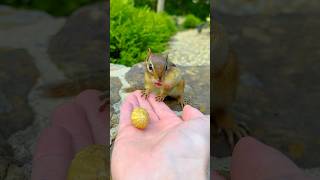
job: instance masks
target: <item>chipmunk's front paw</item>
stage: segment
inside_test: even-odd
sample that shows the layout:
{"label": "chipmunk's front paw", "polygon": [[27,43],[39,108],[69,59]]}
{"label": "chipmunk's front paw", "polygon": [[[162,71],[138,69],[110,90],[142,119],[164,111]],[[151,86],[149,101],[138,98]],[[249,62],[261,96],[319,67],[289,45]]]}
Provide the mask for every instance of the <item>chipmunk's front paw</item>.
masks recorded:
{"label": "chipmunk's front paw", "polygon": [[[224,131],[226,136],[228,140],[228,142],[231,148],[233,149],[235,145],[237,140],[241,139],[241,138],[249,135],[250,134],[250,130],[245,123],[242,122],[238,122],[240,123],[235,124],[231,127],[225,127],[220,130]],[[237,139],[233,138],[236,137]]]}
{"label": "chipmunk's front paw", "polygon": [[155,100],[156,98],[156,101],[161,102],[165,99],[165,96],[161,95],[157,95],[159,96],[156,96]]}
{"label": "chipmunk's front paw", "polygon": [[150,91],[148,90],[142,90],[141,93],[141,97],[144,97],[146,99],[149,97],[150,93]]}

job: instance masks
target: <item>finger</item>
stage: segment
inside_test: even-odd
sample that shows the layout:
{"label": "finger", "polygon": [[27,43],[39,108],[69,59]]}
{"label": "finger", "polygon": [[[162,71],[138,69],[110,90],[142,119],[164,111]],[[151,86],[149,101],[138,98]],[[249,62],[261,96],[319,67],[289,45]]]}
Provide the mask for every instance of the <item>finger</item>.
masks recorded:
{"label": "finger", "polygon": [[175,120],[181,121],[181,119],[167,106],[164,102],[160,102],[156,101],[156,96],[154,94],[150,94],[148,101],[153,109],[155,113],[156,113],[160,120],[168,120],[172,121]]}
{"label": "finger", "polygon": [[[144,99],[144,98],[140,96],[141,92],[141,91],[138,90],[133,93],[134,97],[138,102],[139,106],[140,107],[144,108],[148,113],[150,118],[150,122],[155,122],[159,121],[159,117],[157,113],[156,113],[154,108],[152,106],[149,101]],[[149,95],[148,100],[152,95],[151,93],[150,96]]]}
{"label": "finger", "polygon": [[183,108],[182,117],[182,119],[185,121],[196,118],[204,116],[198,109],[191,107],[193,106],[187,105]]}
{"label": "finger", "polygon": [[81,148],[94,143],[92,135],[92,132],[85,113],[83,109],[78,105],[74,103],[70,102],[65,104],[61,106],[56,109],[53,115],[53,122],[52,122],[54,126],[60,126],[64,128],[71,134],[73,142],[74,148],[77,153]]}
{"label": "finger", "polygon": [[231,179],[258,179],[262,177],[265,179],[273,179],[276,177],[284,179],[295,179],[292,177],[303,179],[304,175],[300,169],[290,160],[278,151],[268,146],[261,143],[250,137],[243,137],[236,145],[233,154],[231,164]]}
{"label": "finger", "polygon": [[101,92],[94,90],[86,90],[80,94],[76,97],[75,102],[77,104],[83,108],[86,114],[87,119],[91,128],[91,131],[93,135],[94,143],[99,144],[105,144],[107,141],[107,130],[108,132],[107,125],[107,115],[109,114],[109,108],[106,108],[108,111],[106,111],[100,112],[99,109],[101,102],[99,98],[102,94]]}
{"label": "finger", "polygon": [[31,175],[33,180],[47,179],[50,180],[62,179],[66,179],[67,171],[70,164],[72,160],[74,152],[72,146],[72,137],[63,127],[54,126],[44,130],[41,134],[38,141],[33,158],[32,175]]}
{"label": "finger", "polygon": [[137,107],[137,102],[133,102],[136,101],[136,100],[133,94],[129,94],[126,98],[122,105],[121,104],[120,112],[119,129],[119,130],[130,125],[131,125],[131,114],[134,108]]}

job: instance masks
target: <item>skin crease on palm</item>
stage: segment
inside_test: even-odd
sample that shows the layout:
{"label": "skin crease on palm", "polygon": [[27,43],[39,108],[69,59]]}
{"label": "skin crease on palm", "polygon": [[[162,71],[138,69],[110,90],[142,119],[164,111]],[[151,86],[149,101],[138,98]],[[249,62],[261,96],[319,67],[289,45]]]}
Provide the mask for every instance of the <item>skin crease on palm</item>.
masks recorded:
{"label": "skin crease on palm", "polygon": [[[209,118],[190,106],[185,107],[181,118],[177,116],[162,102],[154,101],[155,96],[151,94],[147,101],[141,98],[139,91],[129,95],[121,108],[121,113],[119,134],[116,139],[111,162],[113,180],[137,179],[141,180],[148,179],[190,179],[205,180],[209,156]],[[50,126],[43,130],[37,142],[33,159],[32,180],[62,180],[66,178],[68,168],[75,154],[82,148],[91,144],[105,144],[108,138],[106,132],[108,111],[100,112],[99,108],[101,104],[99,97],[102,93],[95,90],[85,90],[73,100],[58,107],[53,113]],[[234,150],[231,163],[231,180],[257,180],[280,179],[309,180],[297,166],[279,152],[269,146],[265,145],[250,137],[245,137],[238,142]],[[130,125],[130,115],[133,107],[141,106],[147,109],[151,117],[151,122],[145,130],[139,130]],[[225,179],[215,172],[210,177],[215,180]]]}

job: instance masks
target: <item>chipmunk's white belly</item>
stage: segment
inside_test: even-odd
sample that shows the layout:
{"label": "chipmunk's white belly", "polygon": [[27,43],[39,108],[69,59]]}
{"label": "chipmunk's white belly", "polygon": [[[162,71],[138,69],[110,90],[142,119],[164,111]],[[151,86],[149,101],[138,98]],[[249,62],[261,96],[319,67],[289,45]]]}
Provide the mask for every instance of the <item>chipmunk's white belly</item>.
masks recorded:
{"label": "chipmunk's white belly", "polygon": [[[178,89],[178,88],[176,85],[175,87],[168,91],[168,92],[167,96],[174,97],[178,97],[180,95]],[[157,95],[160,95],[160,89],[161,87],[157,88],[155,88],[151,91]]]}

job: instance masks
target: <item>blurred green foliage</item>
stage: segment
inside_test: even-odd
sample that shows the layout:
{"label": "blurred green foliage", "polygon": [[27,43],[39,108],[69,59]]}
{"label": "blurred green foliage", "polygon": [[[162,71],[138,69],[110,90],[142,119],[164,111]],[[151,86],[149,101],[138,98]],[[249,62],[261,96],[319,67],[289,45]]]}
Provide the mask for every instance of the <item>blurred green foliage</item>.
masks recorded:
{"label": "blurred green foliage", "polygon": [[[189,14],[193,14],[198,17],[204,20],[209,16],[210,10],[210,1],[208,0],[166,0],[165,3],[165,11],[170,14],[173,15],[185,16]],[[134,0],[135,6],[147,6],[151,8],[152,10],[156,10],[157,4],[157,0]]]}
{"label": "blurred green foliage", "polygon": [[12,6],[17,7],[32,9],[36,9],[45,11],[52,15],[57,16],[67,16],[80,7],[91,3],[97,2],[103,0],[0,0],[0,4],[4,4]]}
{"label": "blurred green foliage", "polygon": [[110,52],[111,62],[114,63],[130,66],[144,60],[147,54],[147,48],[151,48],[152,51],[156,53],[163,52],[167,47],[167,43],[172,35],[176,32],[177,29],[173,20],[170,16],[165,13],[157,13],[151,10],[147,7],[137,8],[133,6],[133,0],[110,0]]}
{"label": "blurred green foliage", "polygon": [[197,17],[192,14],[190,14],[186,16],[184,21],[183,22],[182,26],[184,27],[182,28],[194,28],[201,24],[202,22],[203,24],[203,21]]}

